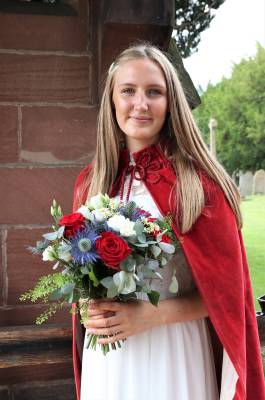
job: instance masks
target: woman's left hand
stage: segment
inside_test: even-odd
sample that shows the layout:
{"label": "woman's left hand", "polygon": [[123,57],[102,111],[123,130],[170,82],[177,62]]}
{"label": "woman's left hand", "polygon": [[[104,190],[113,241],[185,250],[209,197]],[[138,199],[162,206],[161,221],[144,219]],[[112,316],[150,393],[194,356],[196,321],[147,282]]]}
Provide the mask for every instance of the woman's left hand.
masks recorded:
{"label": "woman's left hand", "polygon": [[98,339],[97,343],[102,344],[113,343],[150,329],[156,325],[155,318],[157,308],[147,301],[136,300],[123,303],[113,301],[109,301],[109,299],[101,299],[89,304],[88,309],[88,313],[93,310],[93,313],[98,312],[112,312],[112,315],[106,314],[101,318],[93,318],[93,316],[89,317],[84,326],[88,329],[88,333],[99,335],[110,335],[110,337]]}

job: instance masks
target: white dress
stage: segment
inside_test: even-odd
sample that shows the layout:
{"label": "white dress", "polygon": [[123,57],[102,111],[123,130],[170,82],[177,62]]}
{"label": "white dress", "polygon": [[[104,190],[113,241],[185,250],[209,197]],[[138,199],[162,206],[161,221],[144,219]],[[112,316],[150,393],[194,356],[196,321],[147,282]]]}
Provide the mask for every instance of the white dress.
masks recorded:
{"label": "white dress", "polygon": [[[81,400],[210,400],[215,400],[219,398],[218,394],[213,357],[210,339],[205,319],[201,319],[183,323],[176,323],[159,326],[139,334],[130,337],[116,350],[112,350],[104,357],[100,348],[96,350],[86,349],[86,337],[85,339],[82,366],[81,391]],[[162,271],[163,281],[158,280],[151,286],[160,292],[160,299],[184,295],[195,288],[191,273],[182,252],[180,250]],[[142,181],[134,180],[130,195],[130,200],[134,200],[154,217],[160,216],[158,209],[144,185]],[[177,266],[176,275],[179,286],[179,290],[177,294],[168,293],[168,289],[172,275],[172,265]],[[148,301],[146,295],[142,294],[138,298]],[[127,194],[128,182],[127,177],[124,193]]]}

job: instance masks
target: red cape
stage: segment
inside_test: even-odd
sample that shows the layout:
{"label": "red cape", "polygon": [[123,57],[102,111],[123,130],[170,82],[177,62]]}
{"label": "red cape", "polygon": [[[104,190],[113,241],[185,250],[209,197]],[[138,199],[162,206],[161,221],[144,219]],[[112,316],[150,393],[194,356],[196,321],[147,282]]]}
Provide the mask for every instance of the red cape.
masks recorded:
{"label": "red cape", "polygon": [[[196,284],[208,312],[210,321],[219,340],[229,357],[239,377],[236,386],[235,400],[265,400],[265,388],[258,333],[248,266],[241,233],[238,229],[234,215],[218,185],[202,173],[200,176],[203,186],[206,199],[206,205],[201,215],[188,233],[182,235],[174,224],[174,233],[179,240],[188,263],[190,267]],[[170,191],[176,180],[176,175],[171,165],[164,155],[159,145],[154,145],[132,154],[137,165],[132,173],[136,170],[153,198],[162,215],[167,215],[170,211],[168,201]],[[73,346],[74,368],[77,393],[78,400],[80,399],[80,380],[83,333],[80,328],[78,316],[73,315]],[[129,163],[129,156],[128,151],[124,150],[121,155],[118,174],[115,184],[110,192],[111,197],[115,196],[123,185],[126,170]],[[80,174],[77,179],[74,192],[74,211],[77,203],[76,191],[91,167],[89,164]],[[77,335],[77,329],[81,332]]]}

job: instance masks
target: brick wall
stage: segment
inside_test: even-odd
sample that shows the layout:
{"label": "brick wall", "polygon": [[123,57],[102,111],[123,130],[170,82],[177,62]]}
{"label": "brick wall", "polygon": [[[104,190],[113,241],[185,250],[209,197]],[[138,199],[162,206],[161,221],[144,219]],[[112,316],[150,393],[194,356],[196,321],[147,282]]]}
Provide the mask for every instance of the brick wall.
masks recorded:
{"label": "brick wall", "polygon": [[[47,229],[51,221],[49,210],[53,198],[57,199],[66,213],[71,211],[74,180],[81,168],[91,159],[95,146],[95,127],[97,112],[97,85],[96,50],[97,34],[93,17],[93,8],[87,0],[72,1],[75,15],[40,15],[44,8],[34,15],[26,13],[31,5],[25,3],[25,14],[17,14],[14,9],[9,12],[2,12],[0,7],[0,190],[1,194],[0,199],[0,325],[20,325],[31,324],[40,311],[40,305],[21,304],[18,299],[20,294],[32,286],[40,275],[50,272],[50,264],[46,266],[38,257],[34,257],[27,252],[25,246],[34,244]],[[70,314],[66,311],[50,322],[70,320]]]}

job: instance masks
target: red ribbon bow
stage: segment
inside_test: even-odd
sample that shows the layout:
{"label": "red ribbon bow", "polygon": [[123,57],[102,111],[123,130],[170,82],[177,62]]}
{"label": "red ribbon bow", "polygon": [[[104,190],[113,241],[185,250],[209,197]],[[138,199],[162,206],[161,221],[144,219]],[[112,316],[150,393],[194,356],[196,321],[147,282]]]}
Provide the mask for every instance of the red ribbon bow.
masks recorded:
{"label": "red ribbon bow", "polygon": [[161,178],[159,171],[161,168],[161,161],[157,158],[159,154],[154,154],[152,151],[146,150],[140,154],[136,161],[135,165],[129,165],[124,171],[122,176],[120,199],[123,200],[125,177],[130,174],[130,178],[128,190],[126,197],[126,202],[128,202],[133,180],[134,179],[141,181],[146,181],[154,184],[158,183]]}

